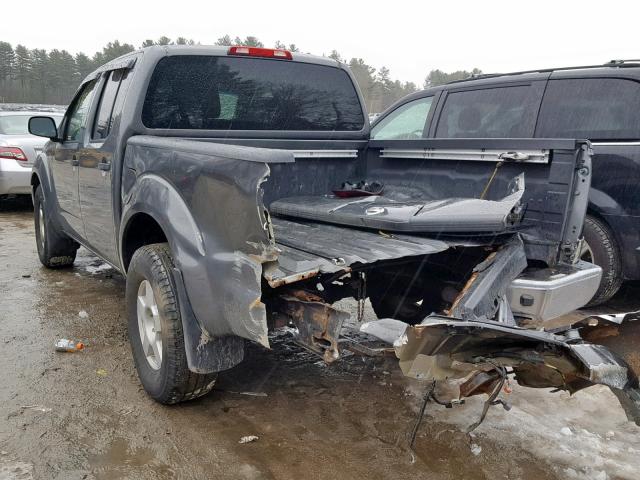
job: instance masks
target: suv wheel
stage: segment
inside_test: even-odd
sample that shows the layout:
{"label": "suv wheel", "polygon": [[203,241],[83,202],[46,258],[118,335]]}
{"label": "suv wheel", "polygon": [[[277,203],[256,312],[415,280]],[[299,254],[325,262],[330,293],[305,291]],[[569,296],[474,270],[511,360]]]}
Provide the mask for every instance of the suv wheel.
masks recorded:
{"label": "suv wheel", "polygon": [[79,245],[73,240],[59,230],[47,213],[46,203],[41,186],[37,186],[34,195],[34,216],[35,232],[38,255],[41,262],[46,268],[57,268],[68,267],[74,263],[77,251]]}
{"label": "suv wheel", "polygon": [[587,214],[585,221],[583,232],[584,238],[580,259],[594,263],[602,268],[603,272],[601,283],[596,293],[587,306],[593,306],[601,304],[612,298],[622,285],[623,278],[622,273],[622,265],[619,250],[612,233],[608,226],[602,221],[596,217]]}
{"label": "suv wheel", "polygon": [[206,394],[213,388],[217,374],[198,374],[190,371],[187,364],[181,316],[179,311],[175,284],[171,273],[174,265],[171,253],[166,243],[161,243],[143,246],[134,253],[127,273],[126,284],[126,300],[128,319],[128,334],[138,375],[144,388],[153,399],[164,404],[173,404],[197,398]]}

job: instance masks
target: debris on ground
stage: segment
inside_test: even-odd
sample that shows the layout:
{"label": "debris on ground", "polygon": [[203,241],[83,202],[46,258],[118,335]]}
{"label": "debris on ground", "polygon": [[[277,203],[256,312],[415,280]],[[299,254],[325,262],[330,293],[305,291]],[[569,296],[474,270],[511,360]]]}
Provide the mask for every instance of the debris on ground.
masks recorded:
{"label": "debris on ground", "polygon": [[573,434],[572,430],[568,427],[563,427],[560,431],[561,434],[567,436],[572,436]]}
{"label": "debris on ground", "polygon": [[55,344],[55,350],[59,352],[76,352],[80,351],[84,349],[84,344],[81,342],[77,342],[72,340],[66,339],[58,339]]}
{"label": "debris on ground", "polygon": [[107,370],[101,368],[96,370],[96,374],[99,376],[104,377],[108,376],[108,374]]}
{"label": "debris on ground", "polygon": [[482,447],[479,445],[474,443],[470,445],[470,447],[471,453],[476,456],[478,456],[482,451]]}
{"label": "debris on ground", "polygon": [[248,396],[263,397],[268,397],[267,393],[262,392],[242,391],[241,391],[219,390],[228,393]]}
{"label": "debris on ground", "polygon": [[30,410],[39,411],[45,413],[52,411],[52,409],[48,407],[46,407],[39,405],[25,405],[19,407],[23,410]]}
{"label": "debris on ground", "polygon": [[254,442],[258,440],[259,438],[260,437],[253,435],[251,435],[247,436],[242,436],[238,443],[240,444],[244,444]]}
{"label": "debris on ground", "polygon": [[79,317],[85,319],[89,317],[88,313],[84,310],[80,310],[78,314]]}

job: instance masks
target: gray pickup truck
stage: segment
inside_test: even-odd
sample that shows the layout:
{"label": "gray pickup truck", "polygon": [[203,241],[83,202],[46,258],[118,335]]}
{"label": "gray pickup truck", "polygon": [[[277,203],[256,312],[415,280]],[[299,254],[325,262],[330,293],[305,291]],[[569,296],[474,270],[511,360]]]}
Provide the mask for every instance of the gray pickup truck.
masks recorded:
{"label": "gray pickup truck", "polygon": [[[59,128],[47,116],[30,119],[30,132],[51,139],[35,163],[32,176],[37,248],[41,262],[48,268],[70,267],[81,244],[125,275],[129,338],[140,380],[152,399],[169,404],[200,397],[212,389],[217,373],[242,362],[246,340],[269,347],[268,330],[287,325],[295,327],[297,341],[331,363],[346,351],[372,355],[396,354],[406,376],[433,380],[460,379],[460,397],[489,392],[492,403],[509,375],[525,386],[558,388],[574,392],[596,383],[610,386],[634,419],[639,401],[633,349],[620,339],[634,337],[635,316],[590,318],[577,324],[563,315],[586,304],[599,284],[600,268],[577,259],[590,182],[591,147],[587,141],[550,139],[371,140],[362,98],[349,71],[337,61],[287,51],[245,47],[157,46],[123,56],[96,70],[83,81]],[[355,318],[334,305],[347,297],[357,301]],[[363,323],[364,300],[368,299],[379,320]]]}

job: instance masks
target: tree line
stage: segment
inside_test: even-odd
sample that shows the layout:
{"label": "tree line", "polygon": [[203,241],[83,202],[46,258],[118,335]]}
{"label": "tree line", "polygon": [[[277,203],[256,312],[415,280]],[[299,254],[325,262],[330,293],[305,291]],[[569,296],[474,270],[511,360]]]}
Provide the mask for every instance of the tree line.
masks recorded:
{"label": "tree line", "polygon": [[[133,45],[115,40],[91,56],[81,52],[74,55],[65,50],[53,49],[49,51],[42,49],[31,49],[19,44],[14,47],[8,42],[0,41],[0,103],[35,103],[64,105],[69,102],[82,79],[97,67],[119,56],[135,50]],[[375,68],[367,63],[361,58],[344,59],[337,50],[333,50],[328,56],[349,66],[363,94],[368,112],[380,112],[405,95],[417,91],[419,87],[415,83],[392,79],[390,70],[385,67]],[[475,67],[471,72],[464,70],[448,73],[436,69],[430,71],[421,87],[426,88],[465,78],[482,72]],[[249,36],[242,38],[225,35],[217,39],[215,45],[236,45],[266,47],[256,36]],[[174,40],[163,35],[158,40],[148,39],[139,46],[142,48],[154,45],[193,45],[200,43],[180,36]],[[278,41],[272,47],[298,52],[299,48],[295,44]]]}

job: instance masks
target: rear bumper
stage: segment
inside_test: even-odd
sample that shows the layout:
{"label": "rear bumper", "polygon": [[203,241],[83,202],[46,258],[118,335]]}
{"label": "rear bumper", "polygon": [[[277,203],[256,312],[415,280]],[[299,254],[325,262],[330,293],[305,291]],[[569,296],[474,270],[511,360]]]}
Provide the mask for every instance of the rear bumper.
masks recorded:
{"label": "rear bumper", "polygon": [[30,184],[31,174],[31,166],[22,166],[18,161],[10,159],[0,159],[0,195],[13,194],[30,194],[31,192]]}
{"label": "rear bumper", "polygon": [[509,302],[514,315],[525,317],[533,321],[544,322],[564,315],[587,304],[595,293],[601,280],[602,270],[599,266],[586,262],[581,261],[572,266],[564,265],[551,269],[528,270],[511,283],[507,293]]}

